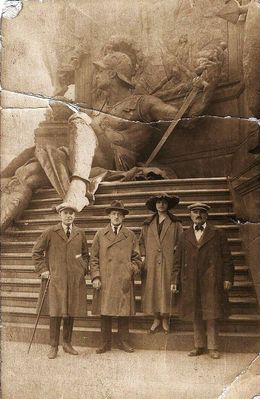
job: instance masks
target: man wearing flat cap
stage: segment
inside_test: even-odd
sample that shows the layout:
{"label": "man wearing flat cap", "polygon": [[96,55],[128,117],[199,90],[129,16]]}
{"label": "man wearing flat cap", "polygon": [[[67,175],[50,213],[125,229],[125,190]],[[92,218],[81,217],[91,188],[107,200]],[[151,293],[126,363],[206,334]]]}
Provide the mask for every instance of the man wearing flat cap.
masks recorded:
{"label": "man wearing flat cap", "polygon": [[57,224],[44,231],[35,244],[32,251],[32,256],[34,263],[36,272],[40,274],[43,285],[46,279],[50,278],[50,282],[48,290],[48,295],[50,322],[50,350],[48,356],[50,360],[56,358],[58,350],[61,320],[63,318],[63,348],[65,352],[75,356],[79,353],[71,346],[74,317],[87,317],[87,297],[85,277],[87,273],[89,257],[88,246],[84,230],[80,229],[74,224],[75,214],[76,210],[70,204],[64,203],[56,208],[61,221]]}
{"label": "man wearing flat cap", "polygon": [[134,233],[123,225],[125,215],[129,213],[122,202],[118,200],[114,200],[108,208],[106,209],[110,222],[106,227],[98,231],[95,236],[92,244],[90,262],[91,276],[94,290],[92,314],[101,315],[101,346],[95,351],[99,354],[111,350],[112,330],[112,317],[118,317],[118,331],[119,345],[121,349],[127,352],[133,352],[134,350],[129,342],[129,316],[135,315],[134,277],[141,270],[141,259],[137,240]]}
{"label": "man wearing flat cap", "polygon": [[193,204],[188,207],[192,223],[191,227],[184,232],[181,237],[177,247],[172,276],[172,288],[173,292],[180,291],[180,317],[184,319],[193,321],[194,329],[194,348],[189,354],[189,356],[198,356],[204,353],[207,348],[211,357],[217,360],[220,356],[218,349],[218,320],[224,317],[226,313],[227,299],[227,291],[232,287],[234,276],[234,271],[227,239],[222,231],[210,225],[207,220],[210,207],[206,204],[198,202]]}

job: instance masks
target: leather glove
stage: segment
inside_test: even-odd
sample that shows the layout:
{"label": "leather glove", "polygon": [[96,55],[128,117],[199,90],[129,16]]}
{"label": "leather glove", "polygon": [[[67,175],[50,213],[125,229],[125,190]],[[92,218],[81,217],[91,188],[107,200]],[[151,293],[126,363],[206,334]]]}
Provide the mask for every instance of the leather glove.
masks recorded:
{"label": "leather glove", "polygon": [[229,290],[232,286],[232,282],[228,281],[224,281],[224,290]]}
{"label": "leather glove", "polygon": [[171,292],[175,294],[176,293],[178,292],[176,284],[171,284]]}
{"label": "leather glove", "polygon": [[92,283],[93,288],[97,290],[99,290],[101,287],[101,280],[99,278],[95,278]]}

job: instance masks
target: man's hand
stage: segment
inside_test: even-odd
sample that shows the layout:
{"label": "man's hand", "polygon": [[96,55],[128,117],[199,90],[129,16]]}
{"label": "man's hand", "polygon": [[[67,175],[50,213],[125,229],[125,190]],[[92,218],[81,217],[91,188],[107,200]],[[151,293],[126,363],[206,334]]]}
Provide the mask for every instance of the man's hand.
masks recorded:
{"label": "man's hand", "polygon": [[44,279],[48,279],[50,274],[50,272],[48,271],[44,271],[46,272],[41,273],[41,278]]}
{"label": "man's hand", "polygon": [[177,293],[178,292],[176,284],[171,284],[171,292],[173,293]]}
{"label": "man's hand", "polygon": [[232,285],[232,282],[228,281],[224,281],[224,290],[228,290],[231,289]]}
{"label": "man's hand", "polygon": [[97,290],[99,290],[101,287],[101,282],[99,278],[95,278],[92,283],[93,288]]}

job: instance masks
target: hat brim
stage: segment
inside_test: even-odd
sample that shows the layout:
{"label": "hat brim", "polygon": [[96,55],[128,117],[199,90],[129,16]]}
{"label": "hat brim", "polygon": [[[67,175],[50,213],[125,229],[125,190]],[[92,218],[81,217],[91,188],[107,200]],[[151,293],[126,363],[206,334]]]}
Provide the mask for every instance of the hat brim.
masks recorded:
{"label": "hat brim", "polygon": [[123,213],[125,215],[129,214],[129,210],[125,209],[127,208],[113,207],[108,207],[110,208],[106,208],[105,211],[108,215],[111,211],[119,211]]}
{"label": "hat brim", "polygon": [[157,212],[156,206],[156,202],[163,199],[167,201],[168,205],[168,207],[167,209],[169,210],[175,207],[179,202],[179,198],[175,196],[153,196],[149,198],[146,203],[146,207],[153,212]]}
{"label": "hat brim", "polygon": [[77,208],[72,205],[64,203],[65,204],[61,204],[57,206],[56,207],[55,209],[57,213],[59,213],[63,210],[66,209],[70,209],[74,211],[75,213],[78,212]]}

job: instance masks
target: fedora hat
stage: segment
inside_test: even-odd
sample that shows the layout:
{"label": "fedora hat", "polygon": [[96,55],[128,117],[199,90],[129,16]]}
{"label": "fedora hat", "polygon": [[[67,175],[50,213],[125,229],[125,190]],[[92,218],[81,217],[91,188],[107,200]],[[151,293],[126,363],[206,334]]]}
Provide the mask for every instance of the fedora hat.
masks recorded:
{"label": "fedora hat", "polygon": [[210,209],[210,206],[204,203],[200,202],[195,202],[197,203],[194,203],[188,206],[187,208],[191,211],[198,209],[202,210],[207,211]]}
{"label": "fedora hat", "polygon": [[110,206],[105,209],[105,211],[108,215],[111,211],[115,210],[120,211],[125,215],[129,213],[129,210],[125,208],[123,202],[120,200],[113,200],[110,205]]}
{"label": "fedora hat", "polygon": [[152,196],[148,199],[146,203],[146,207],[150,210],[154,212],[157,212],[156,206],[156,202],[159,200],[166,200],[168,204],[168,210],[174,208],[179,202],[179,198],[176,196],[172,196],[166,193],[167,192],[163,192],[156,195]]}
{"label": "fedora hat", "polygon": [[58,213],[59,213],[63,210],[66,209],[71,209],[75,212],[78,212],[77,208],[71,204],[64,202],[63,203],[57,206],[55,207],[57,208],[55,208]]}

